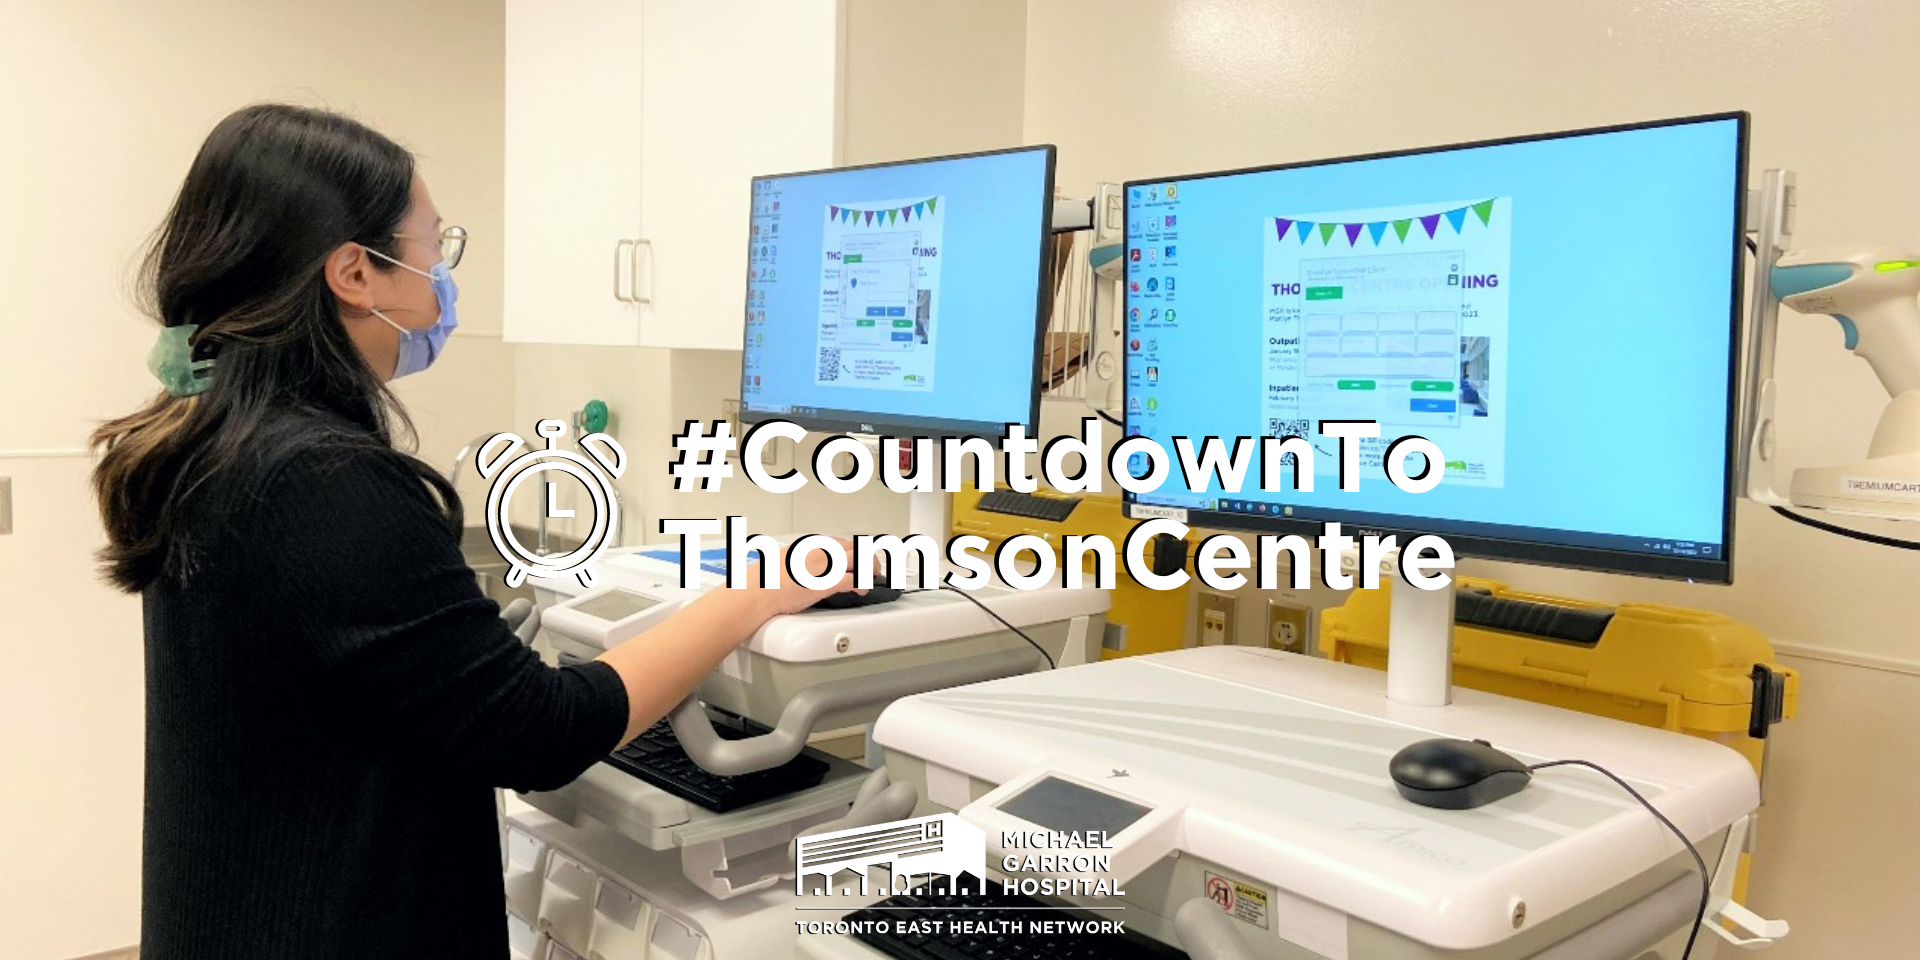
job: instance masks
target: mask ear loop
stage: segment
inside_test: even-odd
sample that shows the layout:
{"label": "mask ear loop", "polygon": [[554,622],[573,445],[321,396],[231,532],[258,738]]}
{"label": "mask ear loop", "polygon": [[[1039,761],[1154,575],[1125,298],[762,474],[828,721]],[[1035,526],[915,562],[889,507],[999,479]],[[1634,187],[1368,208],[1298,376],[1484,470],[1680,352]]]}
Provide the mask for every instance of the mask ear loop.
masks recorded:
{"label": "mask ear loop", "polygon": [[[423,271],[361,243],[363,251],[387,261],[403,269],[410,271],[427,279],[431,282],[435,282],[435,278],[432,273]],[[404,337],[410,336],[416,332],[400,325],[393,321],[378,309],[369,307],[370,312],[387,323]]]}
{"label": "mask ear loop", "polygon": [[433,274],[419,269],[363,244],[362,248],[373,255],[430,280],[434,280]]}
{"label": "mask ear loop", "polygon": [[414,332],[400,325],[393,321],[380,310],[373,308],[369,308],[370,313],[382,320],[397,331],[404,337],[411,335]]}

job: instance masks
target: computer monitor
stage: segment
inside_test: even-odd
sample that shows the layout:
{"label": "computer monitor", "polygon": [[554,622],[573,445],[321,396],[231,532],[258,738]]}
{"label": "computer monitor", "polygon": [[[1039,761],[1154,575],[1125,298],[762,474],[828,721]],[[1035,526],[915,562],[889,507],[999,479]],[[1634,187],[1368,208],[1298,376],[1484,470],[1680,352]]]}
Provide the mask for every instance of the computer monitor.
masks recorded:
{"label": "computer monitor", "polygon": [[[1240,493],[1189,490],[1178,476],[1152,493],[1126,494],[1130,516],[1184,510],[1191,526],[1302,534],[1336,520],[1350,533],[1441,534],[1459,555],[1730,583],[1736,384],[1748,116],[1728,114],[1264,168],[1130,181],[1126,186],[1127,433],[1152,437],[1173,454],[1173,438],[1303,436],[1315,442],[1313,492],[1294,492],[1291,463],[1264,493],[1257,459]],[[1389,440],[1419,434],[1437,443],[1447,464],[1439,486],[1421,494],[1396,489],[1380,467]],[[1364,443],[1358,492],[1340,491],[1337,442],[1317,435],[1326,420],[1377,420],[1382,438]]]}
{"label": "computer monitor", "polygon": [[741,396],[743,421],[786,419],[814,431],[921,437],[1002,436],[1010,422],[1037,430],[1040,350],[1050,287],[1043,280],[1056,155],[1052,145],[754,179]]}

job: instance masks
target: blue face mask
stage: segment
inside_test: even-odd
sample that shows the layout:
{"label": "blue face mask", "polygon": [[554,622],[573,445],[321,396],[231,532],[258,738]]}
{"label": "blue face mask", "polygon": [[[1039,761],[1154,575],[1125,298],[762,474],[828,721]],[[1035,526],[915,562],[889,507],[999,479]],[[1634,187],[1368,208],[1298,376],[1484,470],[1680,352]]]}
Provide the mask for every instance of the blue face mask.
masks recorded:
{"label": "blue face mask", "polygon": [[443,351],[448,337],[458,324],[455,308],[458,291],[447,264],[443,261],[434,265],[430,272],[424,272],[370,248],[365,248],[370,253],[430,280],[438,305],[439,315],[435,324],[423,329],[410,329],[400,326],[376,308],[370,312],[400,332],[398,356],[392,380],[426,370]]}

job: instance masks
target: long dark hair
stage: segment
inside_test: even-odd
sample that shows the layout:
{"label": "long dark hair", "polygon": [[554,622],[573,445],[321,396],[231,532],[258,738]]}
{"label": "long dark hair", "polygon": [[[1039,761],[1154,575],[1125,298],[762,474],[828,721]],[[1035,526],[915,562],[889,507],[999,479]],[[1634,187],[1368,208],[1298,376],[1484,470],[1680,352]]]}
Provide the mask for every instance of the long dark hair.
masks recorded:
{"label": "long dark hair", "polygon": [[101,552],[107,579],[122,590],[140,591],[161,579],[188,580],[196,563],[184,518],[195,496],[242,464],[269,462],[291,450],[324,447],[373,448],[400,458],[436,493],[454,526],[460,525],[458,500],[450,483],[421,461],[394,449],[395,426],[412,443],[412,422],[351,341],[323,272],[327,256],[348,241],[397,257],[394,235],[410,208],[415,161],[407,149],[344,115],[272,103],[247,107],[223,119],[206,138],[142,266],[142,292],[148,312],[168,328],[194,323],[193,357],[215,359],[210,387],[196,396],[176,397],[162,391],[141,410],[100,426],[90,441],[102,455],[92,477],[109,544]]}

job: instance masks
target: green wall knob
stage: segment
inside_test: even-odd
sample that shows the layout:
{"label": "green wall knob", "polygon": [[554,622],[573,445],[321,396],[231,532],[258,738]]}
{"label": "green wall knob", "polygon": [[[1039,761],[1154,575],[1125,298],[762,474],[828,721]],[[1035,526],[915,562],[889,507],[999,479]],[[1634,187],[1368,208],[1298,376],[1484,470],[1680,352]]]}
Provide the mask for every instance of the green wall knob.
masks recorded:
{"label": "green wall knob", "polygon": [[610,417],[608,405],[599,399],[588,400],[583,409],[583,424],[588,433],[600,433],[605,431],[608,425]]}

